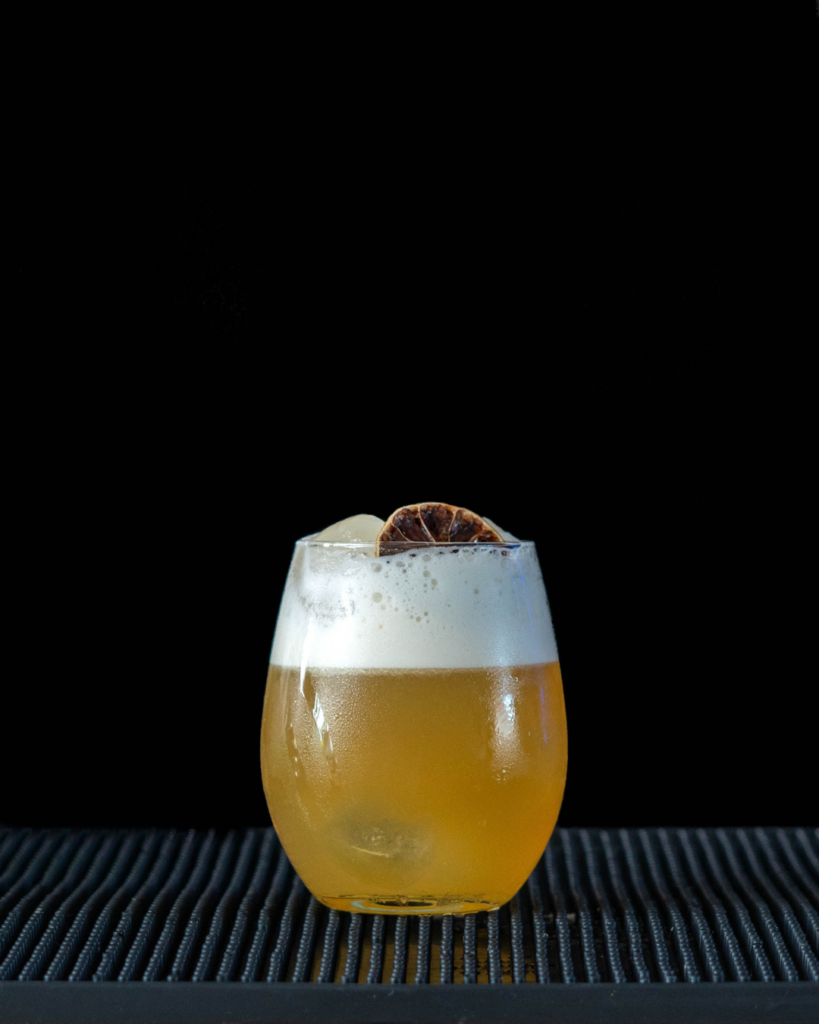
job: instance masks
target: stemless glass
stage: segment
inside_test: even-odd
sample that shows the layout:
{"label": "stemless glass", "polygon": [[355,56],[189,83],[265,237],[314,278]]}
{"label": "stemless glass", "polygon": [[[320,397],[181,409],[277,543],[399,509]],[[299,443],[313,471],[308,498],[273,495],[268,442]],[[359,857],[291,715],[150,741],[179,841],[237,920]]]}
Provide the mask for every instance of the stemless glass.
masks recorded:
{"label": "stemless glass", "polygon": [[261,736],[262,778],[272,820],[289,858],[309,890],[325,905],[342,911],[409,914],[460,913],[497,909],[517,892],[535,866],[553,830],[563,796],[567,763],[567,734],[561,675],[545,588],[533,542],[406,545],[388,556],[374,557],[373,545],[326,543],[306,539],[297,543],[284,591],[271,654]]}

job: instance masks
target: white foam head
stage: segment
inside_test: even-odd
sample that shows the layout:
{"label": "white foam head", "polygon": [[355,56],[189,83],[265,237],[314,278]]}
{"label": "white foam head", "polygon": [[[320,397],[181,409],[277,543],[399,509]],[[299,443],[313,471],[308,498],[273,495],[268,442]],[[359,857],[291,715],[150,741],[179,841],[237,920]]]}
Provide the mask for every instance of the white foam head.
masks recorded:
{"label": "white foam head", "polygon": [[346,669],[403,669],[496,667],[544,663],[557,660],[557,650],[543,580],[533,542],[499,545],[430,546],[375,559],[371,544],[324,544],[315,540],[298,541],[285,587],[271,653],[271,663],[278,665]]}

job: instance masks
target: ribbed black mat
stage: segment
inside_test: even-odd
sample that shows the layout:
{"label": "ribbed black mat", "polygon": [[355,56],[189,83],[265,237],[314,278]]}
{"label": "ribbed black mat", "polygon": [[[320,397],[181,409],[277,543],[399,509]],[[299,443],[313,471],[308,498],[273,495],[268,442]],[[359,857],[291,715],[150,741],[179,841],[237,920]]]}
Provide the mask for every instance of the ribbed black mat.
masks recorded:
{"label": "ribbed black mat", "polygon": [[546,1015],[562,1021],[819,1021],[819,829],[736,829],[558,830],[527,885],[508,905],[491,914],[421,918],[351,915],[328,910],[311,897],[288,863],[272,830],[189,832],[134,830],[0,830],[0,1022],[31,1022],[300,1021],[522,1021]]}

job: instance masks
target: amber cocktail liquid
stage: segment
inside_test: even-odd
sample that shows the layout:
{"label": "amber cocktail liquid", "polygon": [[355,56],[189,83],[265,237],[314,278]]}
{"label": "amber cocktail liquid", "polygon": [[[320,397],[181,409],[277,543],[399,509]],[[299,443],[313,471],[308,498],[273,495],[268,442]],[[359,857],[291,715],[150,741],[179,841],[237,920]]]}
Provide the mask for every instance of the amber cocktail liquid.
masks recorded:
{"label": "amber cocktail liquid", "polygon": [[334,544],[299,541],[285,590],[270,665],[262,728],[262,776],[272,819],[291,862],[311,892],[325,904],[338,910],[379,913],[458,913],[495,909],[512,897],[533,870],[554,828],[563,795],[567,761],[566,723],[560,671],[545,592],[532,543],[445,545],[377,557],[366,543]]}

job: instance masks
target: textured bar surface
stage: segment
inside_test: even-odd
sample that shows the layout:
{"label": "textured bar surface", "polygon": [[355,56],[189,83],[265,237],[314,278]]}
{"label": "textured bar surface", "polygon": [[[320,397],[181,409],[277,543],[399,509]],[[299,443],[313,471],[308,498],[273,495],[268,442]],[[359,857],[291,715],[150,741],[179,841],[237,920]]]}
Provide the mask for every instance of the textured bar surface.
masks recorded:
{"label": "textured bar surface", "polygon": [[[581,1000],[626,986],[644,992],[647,1007],[659,988],[674,989],[685,1002],[689,988],[708,989],[716,1007],[750,984],[760,992],[813,991],[819,1021],[819,835],[814,827],[738,829],[557,830],[541,862],[510,904],[490,914],[418,918],[353,915],[328,910],[306,891],[270,829],[175,833],[170,830],[0,829],[0,982],[7,999],[17,983],[29,1006],[51,1006],[54,1021],[53,1003],[65,986],[82,985],[89,998],[111,986],[144,984],[160,998],[165,986],[249,986],[294,984],[299,992],[321,988],[329,998],[344,985],[360,991],[411,989],[431,994],[442,986],[493,987],[512,1007],[518,990],[540,989],[547,1006],[551,989],[572,986]],[[0,999],[0,1022],[9,1018]]]}

